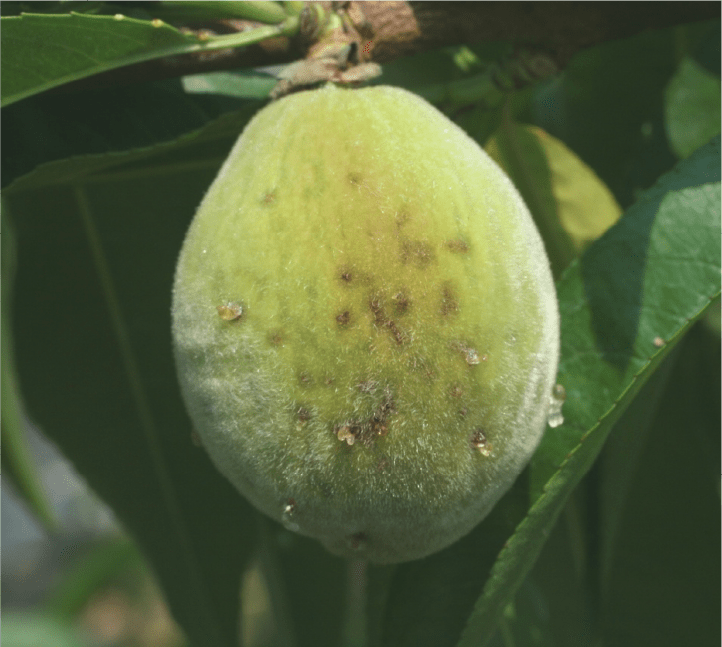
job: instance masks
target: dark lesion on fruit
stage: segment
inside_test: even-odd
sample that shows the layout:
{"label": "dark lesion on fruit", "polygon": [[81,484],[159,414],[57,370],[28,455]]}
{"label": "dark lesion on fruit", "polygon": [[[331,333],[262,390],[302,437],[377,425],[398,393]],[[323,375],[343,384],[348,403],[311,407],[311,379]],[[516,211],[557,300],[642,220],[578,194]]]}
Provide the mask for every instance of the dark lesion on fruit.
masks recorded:
{"label": "dark lesion on fruit", "polygon": [[477,427],[472,433],[470,439],[470,444],[473,449],[485,456],[490,456],[492,452],[492,445],[489,441],[485,432],[481,427]]}
{"label": "dark lesion on fruit", "polygon": [[262,204],[267,205],[273,204],[276,200],[276,193],[275,189],[265,192],[261,200]]}
{"label": "dark lesion on fruit", "polygon": [[406,313],[411,305],[411,301],[408,294],[405,290],[401,290],[392,295],[392,300],[394,307],[395,313],[398,315],[402,315]]}
{"label": "dark lesion on fruit", "polygon": [[407,340],[407,334],[398,326],[394,320],[387,316],[382,299],[379,295],[373,295],[369,301],[369,308],[374,317],[374,326],[378,329],[382,329],[387,330],[398,346],[404,344]]}
{"label": "dark lesion on fruit", "polygon": [[350,267],[345,265],[337,268],[336,277],[339,282],[344,286],[353,287],[355,281],[357,277],[355,271]]}
{"label": "dark lesion on fruit", "polygon": [[453,383],[449,388],[449,396],[452,398],[457,399],[462,397],[464,393],[464,386],[458,383]]}
{"label": "dark lesion on fruit", "polygon": [[335,318],[336,322],[342,327],[348,325],[351,320],[351,314],[349,310],[345,310],[338,314]]}
{"label": "dark lesion on fruit", "polygon": [[312,415],[308,408],[303,406],[299,406],[296,411],[296,416],[300,422],[305,422],[311,419]]}
{"label": "dark lesion on fruit", "polygon": [[385,436],[389,433],[389,419],[395,411],[395,405],[390,390],[386,388],[381,403],[376,407],[371,415],[364,419],[349,420],[335,426],[333,431],[337,438],[348,445],[359,444],[366,447],[371,447],[378,438]]}
{"label": "dark lesion on fruit", "polygon": [[451,252],[456,253],[465,254],[469,251],[469,247],[467,242],[462,239],[456,239],[452,240],[446,241],[445,245]]}
{"label": "dark lesion on fruit", "polygon": [[365,532],[358,532],[349,536],[347,540],[350,548],[355,551],[363,551],[367,546],[368,542],[368,538]]}
{"label": "dark lesion on fruit", "polygon": [[267,336],[269,343],[275,346],[280,346],[284,344],[285,340],[284,333],[282,329],[276,329],[269,332]]}
{"label": "dark lesion on fruit", "polygon": [[459,302],[454,289],[450,283],[446,283],[442,286],[441,293],[440,311],[443,316],[445,316],[459,312]]}
{"label": "dark lesion on fruit", "polygon": [[310,387],[314,385],[314,380],[311,374],[307,371],[298,371],[298,380],[300,385],[304,387]]}
{"label": "dark lesion on fruit", "polygon": [[400,210],[402,211],[397,212],[395,220],[397,228],[400,229],[408,223],[411,218],[410,214],[404,209]]}
{"label": "dark lesion on fruit", "polygon": [[412,264],[422,269],[426,267],[435,261],[435,256],[434,251],[431,245],[425,241],[417,240],[403,239],[400,243],[400,259],[403,264]]}
{"label": "dark lesion on fruit", "polygon": [[363,181],[362,174],[355,172],[349,172],[347,175],[347,179],[350,184],[355,185],[361,185]]}

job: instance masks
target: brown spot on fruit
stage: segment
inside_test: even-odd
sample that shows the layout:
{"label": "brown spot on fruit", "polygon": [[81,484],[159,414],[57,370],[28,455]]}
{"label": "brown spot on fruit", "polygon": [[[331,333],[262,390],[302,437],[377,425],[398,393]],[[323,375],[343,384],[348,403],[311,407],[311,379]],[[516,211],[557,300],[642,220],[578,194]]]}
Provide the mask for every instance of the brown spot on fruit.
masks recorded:
{"label": "brown spot on fruit", "polygon": [[365,549],[368,541],[366,534],[362,532],[358,532],[354,534],[349,536],[347,541],[350,548],[355,551],[361,551]]}
{"label": "brown spot on fruit", "polygon": [[311,414],[309,410],[304,407],[300,407],[297,411],[297,416],[300,421],[305,422],[311,419]]}
{"label": "brown spot on fruit", "polygon": [[265,204],[270,204],[274,203],[276,199],[276,195],[275,191],[270,191],[265,193],[262,199],[262,203]]}
{"label": "brown spot on fruit", "polygon": [[309,372],[305,371],[301,371],[298,375],[298,379],[301,386],[308,387],[313,384],[313,378]]}
{"label": "brown spot on fruit", "polygon": [[459,303],[452,285],[447,283],[443,286],[442,290],[440,312],[445,316],[459,311]]}
{"label": "brown spot on fruit", "polygon": [[394,303],[394,307],[396,314],[400,315],[405,313],[408,309],[410,305],[410,301],[408,297],[404,291],[400,291],[393,295],[392,299]]}
{"label": "brown spot on fruit", "polygon": [[339,325],[343,326],[347,325],[350,321],[350,310],[349,312],[348,310],[343,312],[336,316],[336,321]]}
{"label": "brown spot on fruit", "polygon": [[227,302],[227,303],[217,306],[217,311],[220,317],[225,321],[235,321],[240,319],[244,313],[244,309],[242,304],[238,302]]}
{"label": "brown spot on fruit", "polygon": [[426,267],[434,261],[435,257],[433,249],[429,244],[424,241],[412,240],[401,240],[400,249],[400,255],[402,264],[412,264],[422,269]]}
{"label": "brown spot on fruit", "polygon": [[270,343],[276,346],[283,345],[284,341],[283,332],[281,329],[271,331],[268,335],[268,339]]}
{"label": "brown spot on fruit", "polygon": [[453,398],[459,398],[463,395],[464,391],[462,385],[458,384],[453,384],[449,389],[449,395]]}
{"label": "brown spot on fruit", "polygon": [[485,456],[490,456],[492,452],[492,447],[485,434],[481,428],[476,428],[473,432],[470,439],[471,446]]}
{"label": "brown spot on fruit", "polygon": [[378,328],[383,328],[387,330],[398,345],[402,345],[407,341],[408,337],[407,333],[398,327],[396,323],[386,315],[381,298],[378,296],[373,296],[369,303],[369,307],[374,316],[374,325]]}
{"label": "brown spot on fruit", "polygon": [[[346,442],[350,446],[358,442],[366,447],[370,447],[378,437],[389,435],[389,419],[395,411],[395,407],[391,392],[386,388],[382,401],[368,418],[361,420],[350,420],[336,426],[333,431],[339,440]],[[375,391],[377,385],[374,382],[372,387]],[[365,385],[370,383],[360,383]]]}
{"label": "brown spot on fruit", "polygon": [[464,254],[468,252],[469,248],[467,242],[461,239],[454,239],[446,242],[446,246],[451,252]]}
{"label": "brown spot on fruit", "polygon": [[347,178],[348,182],[353,185],[361,185],[362,183],[362,176],[358,173],[357,173],[352,172],[348,173]]}

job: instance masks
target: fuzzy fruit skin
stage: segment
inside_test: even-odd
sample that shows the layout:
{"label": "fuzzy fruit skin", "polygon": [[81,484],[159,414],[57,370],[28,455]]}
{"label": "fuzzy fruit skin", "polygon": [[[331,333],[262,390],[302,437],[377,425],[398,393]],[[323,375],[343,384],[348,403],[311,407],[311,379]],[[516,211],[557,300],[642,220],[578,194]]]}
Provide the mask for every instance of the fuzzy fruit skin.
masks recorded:
{"label": "fuzzy fruit skin", "polygon": [[555,290],[543,244],[524,204],[506,176],[466,134],[422,98],[400,89],[384,86],[355,90],[331,86],[291,95],[263,108],[248,124],[202,202],[188,232],[177,266],[172,308],[175,357],[184,399],[199,437],[218,469],[261,511],[302,534],[318,538],[332,553],[386,564],[417,559],[444,548],[471,530],[490,510],[526,465],[544,432],[559,354],[559,320]]}

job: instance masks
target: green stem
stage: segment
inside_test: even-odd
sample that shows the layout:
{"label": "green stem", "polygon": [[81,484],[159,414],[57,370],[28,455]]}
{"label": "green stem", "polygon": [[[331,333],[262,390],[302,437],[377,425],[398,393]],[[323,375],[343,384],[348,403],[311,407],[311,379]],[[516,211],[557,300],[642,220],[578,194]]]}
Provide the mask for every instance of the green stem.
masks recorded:
{"label": "green stem", "polygon": [[366,628],[366,604],[368,569],[368,561],[358,560],[349,560],[347,567],[347,585],[346,614],[342,644],[348,647],[366,647],[368,643]]}
{"label": "green stem", "polygon": [[269,596],[272,613],[274,620],[274,629],[276,636],[276,644],[286,647],[296,647],[297,643],[284,578],[276,547],[276,542],[272,534],[272,528],[269,522],[262,516],[258,514],[259,536],[259,555],[262,572]]}
{"label": "green stem", "polygon": [[179,1],[163,0],[155,4],[152,11],[154,16],[165,20],[181,21],[186,20],[207,20],[244,19],[273,25],[281,23],[285,20],[287,15],[282,6],[276,2],[258,0],[238,1],[186,0]]}

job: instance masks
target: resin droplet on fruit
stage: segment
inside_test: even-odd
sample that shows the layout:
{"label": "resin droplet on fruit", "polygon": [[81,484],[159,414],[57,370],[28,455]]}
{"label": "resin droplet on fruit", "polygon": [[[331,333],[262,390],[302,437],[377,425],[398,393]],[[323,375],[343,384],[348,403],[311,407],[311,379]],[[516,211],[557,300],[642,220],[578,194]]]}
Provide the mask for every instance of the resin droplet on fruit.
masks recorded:
{"label": "resin droplet on fruit", "polygon": [[547,422],[558,362],[559,324],[555,292],[543,246],[524,204],[505,175],[472,140],[437,110],[415,95],[388,86],[351,90],[331,86],[291,95],[265,107],[247,126],[197,211],[179,258],[173,297],[173,336],[179,379],[194,426],[213,462],[257,508],[295,531],[316,538],[335,554],[386,563],[416,559],[446,547],[473,528],[509,488],[537,446]]}

